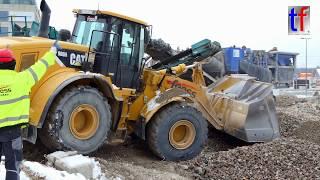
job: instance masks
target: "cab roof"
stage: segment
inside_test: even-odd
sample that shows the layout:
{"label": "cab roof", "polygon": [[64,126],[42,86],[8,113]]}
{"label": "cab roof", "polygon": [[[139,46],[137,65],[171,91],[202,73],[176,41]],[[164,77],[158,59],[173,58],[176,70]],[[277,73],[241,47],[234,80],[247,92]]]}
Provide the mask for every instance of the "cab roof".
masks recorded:
{"label": "cab roof", "polygon": [[107,15],[116,17],[130,21],[146,26],[149,26],[149,24],[141,20],[127,16],[116,13],[110,11],[96,10],[77,9],[74,9],[73,12],[79,14],[96,15]]}

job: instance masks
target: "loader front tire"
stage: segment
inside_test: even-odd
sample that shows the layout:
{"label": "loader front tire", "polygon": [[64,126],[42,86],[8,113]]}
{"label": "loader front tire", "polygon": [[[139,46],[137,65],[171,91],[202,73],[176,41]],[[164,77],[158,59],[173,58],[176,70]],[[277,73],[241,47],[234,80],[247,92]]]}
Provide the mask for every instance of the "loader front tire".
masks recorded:
{"label": "loader front tire", "polygon": [[78,153],[86,154],[90,153],[98,149],[106,140],[111,124],[111,116],[110,107],[106,99],[97,89],[85,86],[76,86],[68,89],[62,92],[52,105],[43,126],[40,130],[40,138],[43,144],[51,150],[74,150],[80,152]]}
{"label": "loader front tire", "polygon": [[168,106],[158,112],[150,122],[147,126],[147,140],[149,147],[153,153],[162,159],[171,161],[175,161],[186,160],[191,159],[198,155],[203,149],[206,144],[207,140],[208,129],[206,120],[203,117],[200,112],[193,107],[186,104],[180,103],[176,103]]}

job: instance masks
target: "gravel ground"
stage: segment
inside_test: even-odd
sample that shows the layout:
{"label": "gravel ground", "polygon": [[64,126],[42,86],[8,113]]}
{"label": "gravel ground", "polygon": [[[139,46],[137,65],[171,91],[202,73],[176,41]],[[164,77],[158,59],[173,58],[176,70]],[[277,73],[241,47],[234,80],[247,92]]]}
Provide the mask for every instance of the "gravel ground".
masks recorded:
{"label": "gravel ground", "polygon": [[291,136],[296,138],[308,140],[313,142],[320,143],[319,137],[320,133],[320,128],[319,130],[320,122],[320,111],[319,104],[311,99],[307,101],[305,100],[298,100],[297,98],[293,97],[283,96],[278,99],[277,104],[277,108],[278,116],[280,124],[280,132],[283,137],[291,137]]}
{"label": "gravel ground", "polygon": [[294,105],[300,102],[304,102],[306,100],[304,99],[300,99],[294,96],[290,96],[282,95],[281,96],[277,96],[276,99],[276,105],[279,107],[286,107]]}
{"label": "gravel ground", "polygon": [[295,138],[302,139],[304,139],[308,141],[313,142],[320,145],[320,125],[319,121],[310,121],[302,124],[301,127],[296,130],[295,130],[294,134]]}
{"label": "gravel ground", "polygon": [[281,136],[285,137],[289,137],[294,135],[295,130],[300,127],[300,121],[293,115],[289,113],[285,112],[277,112],[280,125],[280,132]]}
{"label": "gravel ground", "polygon": [[[196,158],[192,160],[183,162],[172,162],[162,161],[154,156],[143,141],[139,140],[129,140],[126,144],[115,146],[105,145],[96,152],[92,154],[101,164],[105,173],[110,176],[116,176],[125,179],[232,179],[320,179],[320,111],[319,102],[311,102],[304,99],[299,99],[287,96],[277,97],[277,109],[280,125],[281,138],[272,142],[266,143],[248,144],[224,133],[211,129],[209,132],[209,141],[207,146],[203,152]],[[43,162],[43,154],[47,153],[43,145],[31,146],[26,143],[25,152],[26,159]]]}
{"label": "gravel ground", "polygon": [[291,97],[292,99],[291,98],[290,100],[290,96],[279,96],[281,97],[277,97],[276,106],[277,104],[277,111],[292,115],[300,121],[304,122],[309,121],[320,120],[318,114],[319,116],[320,108],[320,104],[315,100],[317,99],[308,99],[310,100],[303,99],[299,99],[295,97]]}
{"label": "gravel ground", "polygon": [[187,168],[194,173],[194,178],[197,179],[304,179],[302,178],[311,179],[320,178],[320,146],[307,141],[287,138],[283,138],[272,142],[263,144],[257,144],[250,146],[246,146],[240,147],[227,151],[204,153],[202,155],[195,159],[186,163]]}
{"label": "gravel ground", "polygon": [[319,107],[318,103],[308,101],[304,99],[298,99],[294,97],[285,96],[277,97],[277,109],[280,126],[281,138],[272,142],[244,146],[222,151],[205,151],[197,158],[184,163],[183,167],[188,171],[192,173],[194,179],[320,179],[320,126]]}

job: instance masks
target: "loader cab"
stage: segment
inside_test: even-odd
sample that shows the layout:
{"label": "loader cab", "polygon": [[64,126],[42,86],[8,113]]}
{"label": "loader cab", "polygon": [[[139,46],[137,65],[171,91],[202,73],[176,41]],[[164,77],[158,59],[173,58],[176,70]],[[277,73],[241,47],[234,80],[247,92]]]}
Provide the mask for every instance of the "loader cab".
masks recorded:
{"label": "loader cab", "polygon": [[139,77],[142,71],[142,61],[144,54],[144,46],[148,36],[147,24],[139,20],[120,15],[115,13],[103,11],[75,10],[77,18],[73,32],[71,41],[77,44],[81,44],[89,47],[89,51],[87,55],[87,61],[92,64],[92,71],[95,73],[100,73],[107,76],[111,76],[114,84],[119,87],[130,88],[136,88],[138,83]]}

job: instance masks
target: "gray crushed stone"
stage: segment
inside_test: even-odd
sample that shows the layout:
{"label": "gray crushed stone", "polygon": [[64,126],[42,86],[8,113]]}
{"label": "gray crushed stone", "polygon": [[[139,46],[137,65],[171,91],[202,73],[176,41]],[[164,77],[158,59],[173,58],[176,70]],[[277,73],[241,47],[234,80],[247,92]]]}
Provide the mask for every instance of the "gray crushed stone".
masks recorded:
{"label": "gray crushed stone", "polygon": [[246,146],[240,147],[227,151],[214,152],[201,154],[199,157],[193,160],[186,162],[189,171],[193,172],[193,178],[198,179],[276,179],[315,179],[320,178],[320,146],[316,144],[303,140],[287,138],[283,138],[269,143],[255,144],[251,146]]}
{"label": "gray crushed stone", "polygon": [[200,154],[197,158],[183,163],[185,169],[193,174],[193,179],[284,179],[320,179],[320,111],[319,104],[305,99],[300,99],[288,96],[277,97],[277,113],[279,118],[281,138],[267,143],[257,143],[252,145],[240,146],[229,149],[226,148],[221,151],[214,151],[213,148],[208,148]]}

